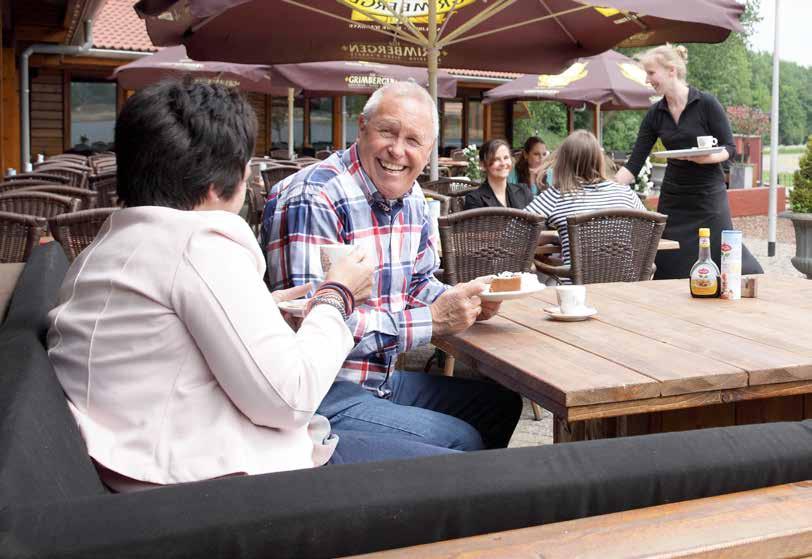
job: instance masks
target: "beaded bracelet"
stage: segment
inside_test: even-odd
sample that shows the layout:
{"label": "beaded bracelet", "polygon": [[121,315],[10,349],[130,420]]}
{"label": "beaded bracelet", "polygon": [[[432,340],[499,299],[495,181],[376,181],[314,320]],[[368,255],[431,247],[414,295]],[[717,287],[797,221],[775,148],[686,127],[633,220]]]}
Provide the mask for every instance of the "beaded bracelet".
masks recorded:
{"label": "beaded bracelet", "polygon": [[319,290],[327,288],[332,289],[340,293],[347,303],[348,311],[351,315],[355,307],[355,302],[353,293],[342,283],[334,281],[329,281],[327,282],[323,282],[318,288]]}
{"label": "beaded bracelet", "polygon": [[342,319],[346,321],[349,316],[343,301],[338,297],[326,294],[317,294],[309,300],[305,310],[305,316],[310,312],[315,305],[322,304],[326,304],[335,308],[340,312]]}

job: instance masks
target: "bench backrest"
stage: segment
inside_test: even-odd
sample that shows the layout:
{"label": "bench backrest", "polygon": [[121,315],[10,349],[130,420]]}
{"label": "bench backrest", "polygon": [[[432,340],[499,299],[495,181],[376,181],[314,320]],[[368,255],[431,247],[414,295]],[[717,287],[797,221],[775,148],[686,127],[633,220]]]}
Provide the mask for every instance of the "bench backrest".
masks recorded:
{"label": "bench backrest", "polygon": [[0,450],[0,507],[60,500],[105,493],[104,489],[88,456],[86,447],[49,360],[44,344],[47,327],[47,312],[54,306],[58,288],[67,269],[67,261],[61,247],[55,242],[35,249],[20,277],[12,297],[7,318],[0,329]]}

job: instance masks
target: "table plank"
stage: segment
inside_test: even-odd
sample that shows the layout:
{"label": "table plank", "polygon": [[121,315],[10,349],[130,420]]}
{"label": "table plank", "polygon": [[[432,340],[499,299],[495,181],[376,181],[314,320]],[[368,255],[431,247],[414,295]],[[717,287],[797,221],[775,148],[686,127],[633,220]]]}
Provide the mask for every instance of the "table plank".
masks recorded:
{"label": "table plank", "polygon": [[424,559],[467,559],[505,557],[535,559],[629,557],[668,557],[740,559],[806,557],[812,553],[812,482],[806,481],[719,496],[693,500],[550,524],[386,551],[362,556],[389,559],[420,557]]}
{"label": "table plank", "polygon": [[[736,301],[716,299],[693,299],[688,292],[687,280],[640,282],[634,290],[624,289],[624,284],[606,284],[589,286],[597,292],[627,302],[632,305],[647,308],[682,319],[688,322],[737,336],[748,341],[754,341],[793,352],[808,358],[812,357],[812,314],[803,309],[766,300],[754,299],[743,299]],[[812,285],[800,287],[812,298]],[[684,289],[674,289],[678,284]]]}
{"label": "table plank", "polygon": [[436,342],[441,348],[446,349],[453,355],[466,354],[469,358],[482,363],[499,377],[521,378],[530,391],[524,395],[535,399],[537,394],[555,401],[564,406],[581,405],[656,397],[660,395],[660,382],[615,363],[537,332],[500,316],[496,316],[488,321],[475,324],[466,331]]}
{"label": "table plank", "polygon": [[[599,356],[658,381],[660,385],[660,395],[672,395],[747,386],[747,373],[741,368],[705,355],[698,355],[670,344],[662,343],[648,336],[615,326],[614,315],[622,316],[628,314],[628,307],[622,305],[612,308],[608,305],[601,307],[599,319],[568,323],[550,320],[542,310],[548,304],[537,297],[503,303],[500,315],[543,334]],[[555,295],[547,294],[546,299],[554,299]],[[655,321],[660,318],[656,315],[651,319]]]}
{"label": "table plank", "polygon": [[[680,348],[689,352],[699,359],[706,358],[727,363],[747,372],[748,384],[778,383],[812,379],[812,361],[803,355],[752,340],[744,340],[740,337],[726,332],[693,323],[647,307],[631,304],[606,295],[601,289],[587,286],[588,300],[599,312],[595,319],[646,337],[650,340],[649,352],[661,350],[662,344]],[[556,299],[552,290],[547,290],[537,299],[552,302]],[[682,364],[673,364],[678,368]]]}

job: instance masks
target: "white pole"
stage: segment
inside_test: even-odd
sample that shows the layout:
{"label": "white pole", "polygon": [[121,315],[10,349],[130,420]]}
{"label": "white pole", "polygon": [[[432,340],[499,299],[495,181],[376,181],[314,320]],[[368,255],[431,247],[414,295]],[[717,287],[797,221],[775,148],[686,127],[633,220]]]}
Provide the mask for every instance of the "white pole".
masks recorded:
{"label": "white pole", "polygon": [[294,88],[288,88],[288,153],[289,159],[294,160]]}
{"label": "white pole", "polygon": [[601,107],[602,103],[596,103],[595,108],[595,119],[596,135],[599,145],[603,148],[602,137],[602,122]]}
{"label": "white pole", "polygon": [[771,141],[770,164],[770,179],[768,205],[768,256],[775,256],[776,250],[776,227],[777,209],[778,143],[779,117],[779,92],[780,58],[779,50],[780,34],[779,30],[780,14],[780,0],[775,0],[774,46],[773,59],[771,114]]}
{"label": "white pole", "polygon": [[[428,43],[427,54],[428,60],[429,92],[436,105],[439,107],[437,96],[437,75],[439,51],[437,47],[437,2],[433,1],[429,1]],[[438,166],[439,135],[435,141],[430,160],[430,180],[437,180],[439,175]]]}

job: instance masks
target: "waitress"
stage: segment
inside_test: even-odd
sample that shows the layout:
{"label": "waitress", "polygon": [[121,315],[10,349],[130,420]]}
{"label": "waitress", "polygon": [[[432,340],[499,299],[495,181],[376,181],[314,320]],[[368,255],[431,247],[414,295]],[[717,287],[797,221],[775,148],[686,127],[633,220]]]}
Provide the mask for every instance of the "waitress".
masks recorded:
{"label": "waitress", "polygon": [[[669,151],[697,147],[697,138],[701,136],[713,136],[724,149],[715,154],[680,158],[669,158],[661,190],[657,211],[669,217],[662,237],[680,242],[680,250],[662,251],[657,253],[655,279],[687,278],[698,255],[698,229],[704,226],[711,229],[712,258],[719,264],[720,260],[720,239],[722,229],[733,229],[721,163],[735,155],[735,147],[729,123],[723,108],[714,96],[686,84],[687,48],[668,44],[650,49],[638,57],[646,72],[648,81],[663,98],[651,106],[643,120],[631,156],[625,166],[618,171],[614,180],[621,184],[633,183],[658,137]],[[748,250],[742,247],[742,274],[764,273],[761,266]]]}

